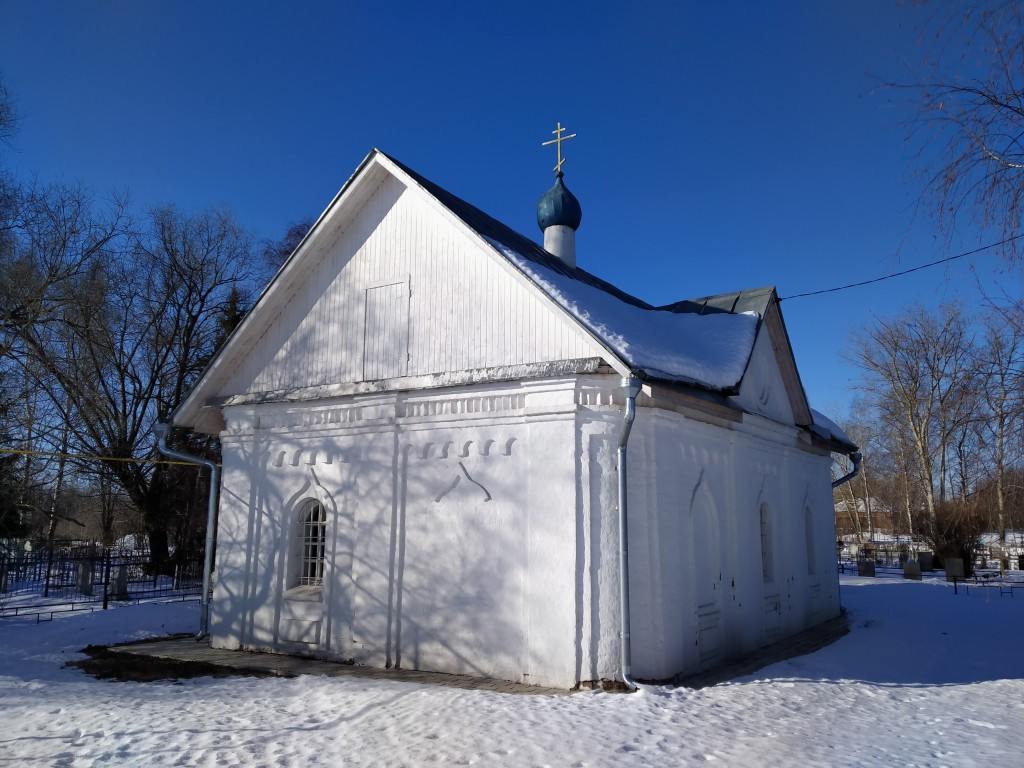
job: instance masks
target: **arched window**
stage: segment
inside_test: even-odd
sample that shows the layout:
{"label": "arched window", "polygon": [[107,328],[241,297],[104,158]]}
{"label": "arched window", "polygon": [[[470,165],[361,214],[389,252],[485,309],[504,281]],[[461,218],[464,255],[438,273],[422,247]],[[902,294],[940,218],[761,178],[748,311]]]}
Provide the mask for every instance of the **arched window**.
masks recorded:
{"label": "arched window", "polygon": [[760,533],[763,579],[764,583],[772,583],[774,579],[773,544],[772,537],[772,525],[770,508],[767,503],[760,504]]}
{"label": "arched window", "polygon": [[325,554],[326,512],[323,504],[316,500],[309,500],[302,506],[298,519],[297,541],[300,547],[295,570],[294,586],[317,586],[322,585]]}
{"label": "arched window", "polygon": [[807,562],[807,573],[810,577],[816,575],[816,553],[814,543],[813,513],[810,505],[806,505],[804,510],[805,526],[805,543]]}

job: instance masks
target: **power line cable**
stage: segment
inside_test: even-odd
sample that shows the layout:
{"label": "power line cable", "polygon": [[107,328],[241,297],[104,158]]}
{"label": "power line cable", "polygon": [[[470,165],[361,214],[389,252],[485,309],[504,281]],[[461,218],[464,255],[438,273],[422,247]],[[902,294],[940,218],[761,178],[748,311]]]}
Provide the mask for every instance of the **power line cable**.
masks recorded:
{"label": "power line cable", "polygon": [[1024,237],[1024,233],[1009,237],[998,242],[985,245],[975,249],[908,269],[868,280],[832,288],[802,293],[779,298],[779,302],[793,299],[821,295],[873,284],[912,273],[918,271],[973,255],[1014,241],[1020,238]]}
{"label": "power line cable", "polygon": [[194,467],[199,466],[189,462],[154,459],[108,457],[74,454],[16,449],[0,449],[0,453],[59,458],[113,462],[127,462],[185,466]]}

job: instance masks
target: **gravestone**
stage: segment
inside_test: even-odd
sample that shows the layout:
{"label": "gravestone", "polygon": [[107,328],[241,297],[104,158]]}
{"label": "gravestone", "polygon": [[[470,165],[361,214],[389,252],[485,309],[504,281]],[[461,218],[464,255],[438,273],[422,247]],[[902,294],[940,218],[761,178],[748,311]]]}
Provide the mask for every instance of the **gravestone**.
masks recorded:
{"label": "gravestone", "polygon": [[109,598],[115,600],[125,600],[129,599],[128,588],[127,567],[123,565],[119,565],[115,570],[109,594]]}
{"label": "gravestone", "polygon": [[964,563],[962,558],[949,557],[944,559],[945,568],[947,581],[960,580],[964,580]]}
{"label": "gravestone", "polygon": [[993,557],[998,561],[1000,573],[1005,574],[1009,569],[1009,553],[1002,547],[1000,546],[993,549]]}
{"label": "gravestone", "polygon": [[920,566],[921,572],[930,572],[934,571],[933,553],[929,551],[922,551],[918,553],[917,560]]}
{"label": "gravestone", "polygon": [[858,576],[867,577],[875,577],[875,564],[873,560],[859,560],[857,564],[858,566]]}
{"label": "gravestone", "polygon": [[77,588],[80,595],[87,596],[91,596],[93,592],[93,564],[91,560],[83,560],[78,563],[78,569]]}
{"label": "gravestone", "polygon": [[921,581],[922,579],[920,563],[910,560],[904,562],[903,569],[904,578],[908,579]]}

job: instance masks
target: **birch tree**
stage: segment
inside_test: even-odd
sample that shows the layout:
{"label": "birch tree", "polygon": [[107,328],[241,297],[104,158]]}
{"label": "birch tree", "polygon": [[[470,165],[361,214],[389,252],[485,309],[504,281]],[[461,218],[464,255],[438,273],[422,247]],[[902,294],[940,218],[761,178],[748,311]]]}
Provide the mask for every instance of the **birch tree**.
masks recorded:
{"label": "birch tree", "polygon": [[1021,458],[1024,414],[1024,333],[1019,322],[1007,322],[1003,312],[992,312],[985,319],[982,345],[978,362],[980,378],[984,385],[978,388],[980,400],[986,412],[977,425],[982,449],[988,456],[992,470],[992,495],[995,508],[996,526],[1000,541],[1005,543],[1007,526],[1007,493],[1006,482],[1008,469]]}
{"label": "birch tree", "polygon": [[964,383],[970,375],[972,341],[962,309],[949,304],[933,314],[920,307],[913,307],[888,322],[879,318],[858,333],[853,343],[853,358],[865,374],[861,386],[873,402],[881,418],[904,428],[910,443],[924,500],[927,527],[934,532],[937,506],[946,498],[948,453],[954,433],[970,411],[966,401],[970,387]]}

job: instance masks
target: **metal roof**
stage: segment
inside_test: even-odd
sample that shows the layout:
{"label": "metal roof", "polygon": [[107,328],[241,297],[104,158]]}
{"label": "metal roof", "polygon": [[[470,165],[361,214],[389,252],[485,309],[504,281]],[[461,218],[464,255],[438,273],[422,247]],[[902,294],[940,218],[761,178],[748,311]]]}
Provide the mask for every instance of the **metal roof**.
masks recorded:
{"label": "metal roof", "polygon": [[571,267],[536,243],[414,171],[385,153],[381,153],[423,187],[440,202],[480,235],[498,241],[530,261],[557,273],[574,279],[610,294],[622,301],[642,309],[655,309],[655,307],[619,289],[610,283],[578,267]]}
{"label": "metal roof", "polygon": [[773,286],[681,301],[661,306],[655,306],[625,292],[608,282],[581,268],[568,265],[538,244],[423,176],[386,153],[380,153],[405,172],[480,235],[500,242],[529,260],[543,267],[608,293],[629,304],[642,309],[701,314],[754,312],[763,318],[776,293]]}

